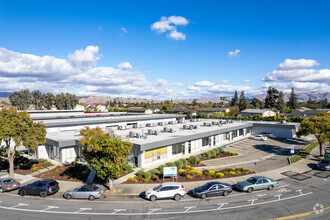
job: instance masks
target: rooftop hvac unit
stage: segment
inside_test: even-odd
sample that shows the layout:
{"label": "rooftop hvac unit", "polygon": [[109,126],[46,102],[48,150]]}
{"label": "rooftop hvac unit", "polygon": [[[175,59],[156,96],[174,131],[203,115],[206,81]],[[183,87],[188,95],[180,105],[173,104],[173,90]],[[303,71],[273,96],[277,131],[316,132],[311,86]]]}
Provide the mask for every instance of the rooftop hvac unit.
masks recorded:
{"label": "rooftop hvac unit", "polygon": [[193,129],[193,125],[189,125],[187,129],[192,130]]}
{"label": "rooftop hvac unit", "polygon": [[135,133],[135,137],[138,138],[140,138],[140,134],[139,133]]}
{"label": "rooftop hvac unit", "polygon": [[129,137],[132,137],[130,138],[134,137],[134,135],[133,131],[130,131],[129,133]]}
{"label": "rooftop hvac unit", "polygon": [[193,125],[193,129],[198,129],[198,126],[197,125]]}
{"label": "rooftop hvac unit", "polygon": [[164,127],[163,130],[163,132],[167,132],[167,127]]}
{"label": "rooftop hvac unit", "polygon": [[168,124],[173,125],[175,123],[173,121],[169,121]]}
{"label": "rooftop hvac unit", "polygon": [[158,125],[159,126],[163,126],[165,124],[163,122],[159,122]]}
{"label": "rooftop hvac unit", "polygon": [[205,122],[204,121],[203,126],[207,126],[207,123]]}
{"label": "rooftop hvac unit", "polygon": [[168,131],[170,133],[174,133],[174,130],[171,128],[169,128]]}
{"label": "rooftop hvac unit", "polygon": [[153,134],[157,136],[158,134],[159,133],[155,130],[154,132],[153,130]]}
{"label": "rooftop hvac unit", "polygon": [[185,125],[183,125],[183,129],[187,129],[187,126]]}
{"label": "rooftop hvac unit", "polygon": [[212,125],[215,125],[215,123],[216,122],[212,121]]}
{"label": "rooftop hvac unit", "polygon": [[134,124],[133,127],[134,128],[138,128],[138,124]]}
{"label": "rooftop hvac unit", "polygon": [[151,125],[152,124],[148,123],[147,122],[146,127],[151,127]]}
{"label": "rooftop hvac unit", "polygon": [[148,129],[148,135],[152,135],[152,130],[150,129]]}

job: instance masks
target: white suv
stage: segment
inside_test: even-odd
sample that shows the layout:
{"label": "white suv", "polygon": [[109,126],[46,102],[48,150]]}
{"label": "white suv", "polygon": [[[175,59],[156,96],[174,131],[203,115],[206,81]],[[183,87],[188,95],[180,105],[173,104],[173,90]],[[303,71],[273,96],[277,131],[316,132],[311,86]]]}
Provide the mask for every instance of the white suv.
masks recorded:
{"label": "white suv", "polygon": [[264,141],[268,140],[267,139],[267,137],[265,137],[262,135],[257,135],[255,136],[251,136],[250,139]]}
{"label": "white suv", "polygon": [[169,198],[173,198],[177,201],[179,201],[185,194],[184,188],[181,183],[173,182],[166,182],[168,183],[163,183],[160,185],[156,187],[148,189],[145,194],[145,198],[150,200],[151,201],[155,201],[158,199]]}

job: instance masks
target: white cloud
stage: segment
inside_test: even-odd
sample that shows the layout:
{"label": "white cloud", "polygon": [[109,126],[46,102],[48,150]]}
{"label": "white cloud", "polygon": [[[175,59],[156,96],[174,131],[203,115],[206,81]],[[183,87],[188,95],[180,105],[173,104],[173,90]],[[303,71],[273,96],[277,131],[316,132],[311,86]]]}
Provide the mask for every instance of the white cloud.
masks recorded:
{"label": "white cloud", "polygon": [[132,65],[128,62],[123,62],[119,64],[118,67],[124,70],[129,70],[133,69]]}
{"label": "white cloud", "polygon": [[231,81],[227,80],[222,80],[222,83],[231,83]]}
{"label": "white cloud", "polygon": [[330,69],[319,69],[321,70],[314,69],[305,69],[303,68],[311,67],[315,65],[319,65],[318,61],[313,60],[309,60],[303,59],[295,60],[287,59],[282,63],[278,67],[278,69],[274,70],[266,75],[263,81],[281,81],[288,82],[292,81],[301,82],[330,82]]}
{"label": "white cloud", "polygon": [[242,81],[244,82],[242,83],[249,83],[251,81],[247,79]]}
{"label": "white cloud", "polygon": [[295,90],[296,91],[307,91],[312,92],[319,91],[323,91],[325,92],[330,91],[330,87],[327,83],[309,82],[291,82],[287,83],[266,83],[262,85],[263,90],[266,91],[269,87],[270,86],[284,92],[291,92],[291,91],[292,86]]}
{"label": "white cloud", "polygon": [[201,82],[196,82],[195,85],[199,87],[208,87],[214,85],[214,83],[207,81],[199,81]]}
{"label": "white cloud", "polygon": [[120,28],[121,33],[127,34],[129,32],[125,29],[127,28],[122,28],[124,27]]}
{"label": "white cloud", "polygon": [[286,70],[299,69],[311,67],[320,64],[316,61],[311,59],[299,59],[297,60],[287,59],[282,63],[278,66],[279,71],[280,70]]}
{"label": "white cloud", "polygon": [[73,66],[76,66],[82,68],[90,67],[91,65],[96,64],[96,62],[100,59],[100,55],[98,55],[99,49],[99,47],[97,46],[87,46],[84,51],[83,49],[77,50],[72,54],[70,54],[69,53],[68,58],[71,62]]}
{"label": "white cloud", "polygon": [[182,25],[186,25],[190,22],[187,19],[181,16],[171,16],[166,19],[166,17],[162,17],[169,21],[169,23],[179,26]]}
{"label": "white cloud", "polygon": [[184,40],[186,39],[186,35],[181,32],[177,32],[177,30],[174,30],[170,32],[167,36],[169,38],[176,40]]}
{"label": "white cloud", "polygon": [[240,50],[238,49],[234,50],[236,51],[229,51],[228,56],[233,57],[237,56],[239,54]]}
{"label": "white cloud", "polygon": [[188,24],[189,22],[187,19],[181,16],[169,16],[171,17],[162,16],[160,20],[156,22],[151,25],[151,29],[152,31],[156,31],[159,34],[164,33],[169,31],[170,33],[167,34],[167,38],[173,39],[176,40],[184,40],[186,39],[186,35],[181,32],[178,32],[177,29],[178,26],[184,26]]}

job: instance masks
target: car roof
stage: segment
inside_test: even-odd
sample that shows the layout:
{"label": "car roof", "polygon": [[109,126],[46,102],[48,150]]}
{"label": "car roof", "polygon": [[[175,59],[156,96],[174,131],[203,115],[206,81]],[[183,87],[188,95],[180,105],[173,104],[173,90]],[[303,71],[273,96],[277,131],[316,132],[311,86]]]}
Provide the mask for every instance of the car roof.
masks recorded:
{"label": "car roof", "polygon": [[323,161],[330,162],[330,159],[321,159],[320,162]]}
{"label": "car roof", "polygon": [[255,176],[252,178],[257,179],[266,179],[264,178],[269,179],[267,177],[261,176]]}
{"label": "car roof", "polygon": [[226,185],[230,185],[230,184],[218,182],[219,181],[215,181],[207,183],[211,185],[217,184]]}
{"label": "car roof", "polygon": [[13,178],[0,178],[1,181],[10,180]]}
{"label": "car roof", "polygon": [[180,186],[181,184],[182,183],[174,182],[165,182],[167,183],[162,183],[162,186]]}

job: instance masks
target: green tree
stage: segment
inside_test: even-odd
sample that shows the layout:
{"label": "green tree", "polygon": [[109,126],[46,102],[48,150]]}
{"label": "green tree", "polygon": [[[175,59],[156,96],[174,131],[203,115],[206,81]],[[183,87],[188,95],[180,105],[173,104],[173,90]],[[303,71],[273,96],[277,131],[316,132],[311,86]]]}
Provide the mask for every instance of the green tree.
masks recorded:
{"label": "green tree", "polygon": [[10,94],[9,97],[10,101],[14,107],[15,106],[18,110],[23,110],[28,109],[28,108],[32,102],[32,98],[31,94],[28,89],[26,90],[16,91]]}
{"label": "green tree", "polygon": [[290,108],[292,110],[297,108],[297,98],[294,92],[294,88],[292,86],[291,94],[289,98],[288,105]]}
{"label": "green tree", "polygon": [[89,165],[91,167],[96,171],[97,175],[100,179],[105,180],[108,178],[110,190],[113,188],[112,182],[112,178],[116,178],[120,176],[121,171],[122,171],[132,147],[132,143],[124,141],[118,138],[111,136],[102,132],[101,128],[97,127],[94,129],[90,129],[88,126],[80,130],[81,137],[80,143],[84,146],[82,150],[82,155]]}
{"label": "green tree", "polygon": [[330,113],[324,112],[323,112],[308,118],[304,118],[300,125],[300,129],[297,133],[297,137],[304,136],[311,134],[314,134],[319,143],[319,146],[320,156],[323,156],[323,152],[322,145],[324,143],[329,143],[330,137]]}
{"label": "green tree", "polygon": [[279,93],[279,94],[277,102],[277,108],[281,113],[285,113],[286,109],[286,104],[284,100],[284,95],[282,91]]}
{"label": "green tree", "polygon": [[246,109],[247,109],[249,103],[248,102],[245,97],[244,92],[245,91],[242,91],[240,97],[239,104],[238,104],[240,111],[242,111]]}
{"label": "green tree", "polygon": [[254,108],[259,109],[263,109],[265,105],[263,104],[265,103],[260,100],[256,98],[254,98],[251,102],[251,106],[252,104]]}
{"label": "green tree", "polygon": [[0,146],[6,151],[9,164],[9,174],[10,178],[14,178],[14,158],[17,147],[23,146],[31,152],[35,152],[38,148],[38,144],[44,144],[45,142],[46,131],[42,122],[33,122],[29,115],[26,111],[19,112],[14,108],[7,109],[2,109],[0,112],[0,144],[4,143],[4,146]]}
{"label": "green tree", "polygon": [[35,106],[35,110],[41,110],[44,105],[45,105],[45,101],[46,95],[42,94],[39,90],[35,90],[31,92],[33,93],[32,94],[33,98],[32,97],[32,102],[34,105]]}
{"label": "green tree", "polygon": [[172,109],[173,108],[173,104],[170,100],[166,100],[162,106],[161,109],[165,111],[166,110]]}
{"label": "green tree", "polygon": [[236,90],[234,96],[231,100],[231,101],[230,105],[233,106],[238,106],[239,99],[238,98],[238,94]]}
{"label": "green tree", "polygon": [[267,95],[265,99],[265,108],[272,109],[272,108],[276,108],[276,101],[278,97],[278,90],[274,88],[270,87],[269,88],[267,92]]}
{"label": "green tree", "polygon": [[51,93],[47,93],[45,99],[44,103],[44,107],[49,110],[51,109],[53,105],[55,100],[55,96]]}
{"label": "green tree", "polygon": [[192,104],[194,106],[198,105],[198,103],[196,99],[193,99]]}

